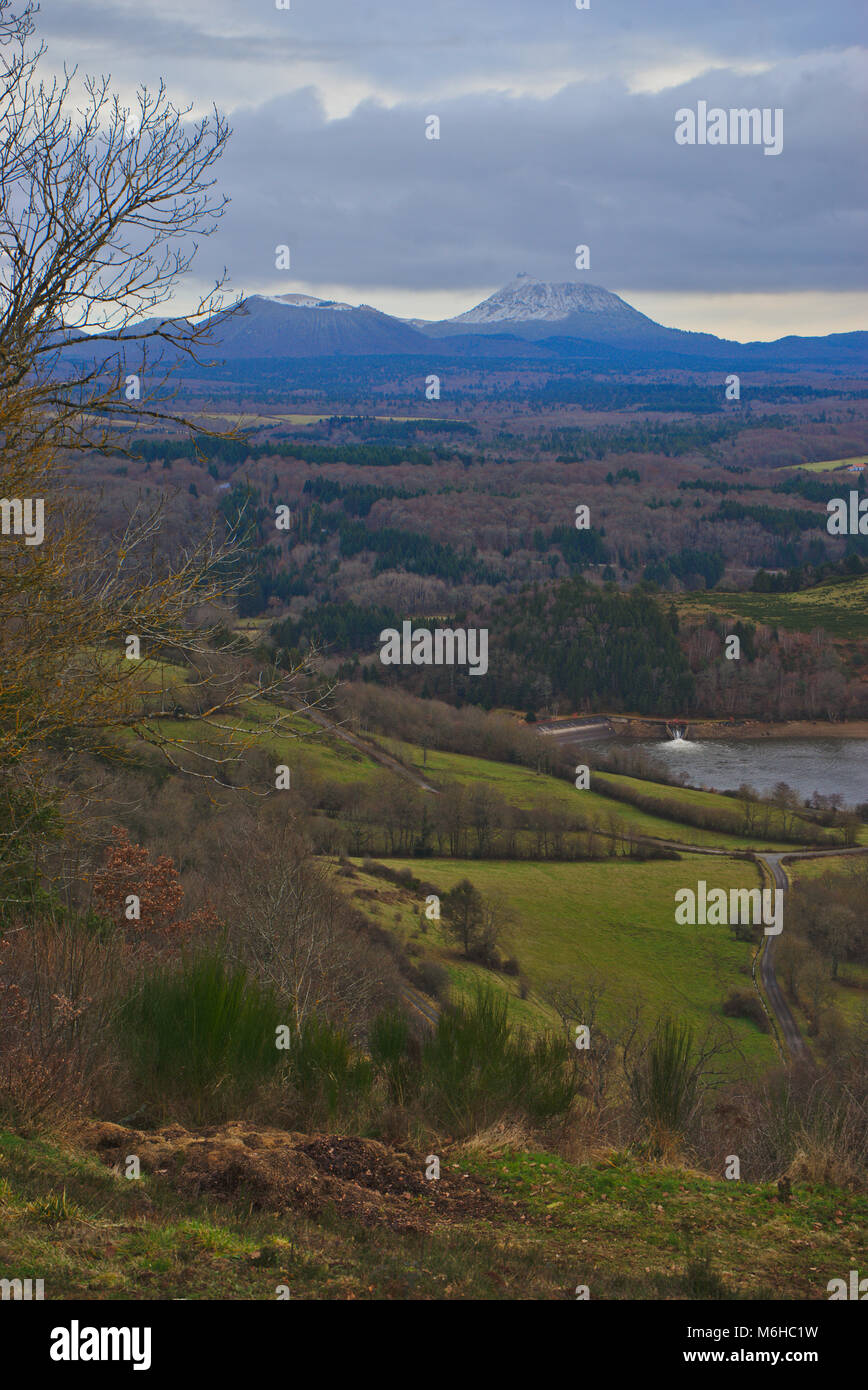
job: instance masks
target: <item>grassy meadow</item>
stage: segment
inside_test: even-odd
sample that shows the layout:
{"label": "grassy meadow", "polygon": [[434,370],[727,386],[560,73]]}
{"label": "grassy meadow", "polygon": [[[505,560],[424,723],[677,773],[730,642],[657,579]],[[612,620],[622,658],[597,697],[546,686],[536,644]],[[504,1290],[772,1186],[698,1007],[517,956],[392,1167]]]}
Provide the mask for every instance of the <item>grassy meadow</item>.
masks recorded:
{"label": "grassy meadow", "polygon": [[697,619],[713,612],[732,618],[809,634],[818,629],[843,642],[861,640],[868,637],[868,576],[863,575],[850,579],[828,580],[812,588],[790,593],[767,593],[710,591],[679,595],[675,601],[680,618]]}
{"label": "grassy meadow", "polygon": [[[380,860],[393,870],[407,869],[442,893],[468,877],[484,896],[500,898],[514,920],[502,949],[516,958],[532,992],[531,1005],[517,998],[517,983],[506,980],[515,1020],[551,1026],[552,1014],[538,997],[548,983],[587,985],[594,980],[606,986],[601,1015],[612,1021],[635,1001],[641,1001],[650,1016],[673,1012],[701,1031],[710,1020],[731,1029],[732,1042],[753,1063],[772,1063],[776,1055],[772,1039],[748,1020],[723,1018],[721,1003],[731,989],[748,987],[754,946],[735,940],[727,927],[678,926],[674,919],[676,890],[704,880],[712,887],[759,887],[759,872],[755,864],[727,857],[685,856],[678,862],[639,862],[626,859],[574,864],[435,859]],[[424,903],[381,881],[360,879],[353,890],[376,894],[383,925],[398,928],[405,939],[414,938],[426,955],[447,965],[459,992],[469,992],[478,979],[492,974],[462,962],[440,923],[427,923],[424,935],[417,928]]]}

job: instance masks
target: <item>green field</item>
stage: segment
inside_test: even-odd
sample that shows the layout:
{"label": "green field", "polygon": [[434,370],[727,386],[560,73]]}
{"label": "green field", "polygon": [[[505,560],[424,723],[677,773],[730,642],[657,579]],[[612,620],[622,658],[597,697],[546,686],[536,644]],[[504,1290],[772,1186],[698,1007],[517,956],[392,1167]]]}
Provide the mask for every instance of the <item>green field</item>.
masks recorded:
{"label": "green field", "polygon": [[826,581],[810,589],[781,594],[711,591],[679,595],[674,602],[681,618],[702,617],[711,612],[768,626],[809,633],[820,628],[833,637],[845,640],[856,640],[868,637],[868,574],[851,579]]}
{"label": "green field", "polygon": [[[467,877],[486,897],[501,897],[515,921],[501,950],[515,956],[535,995],[550,981],[586,986],[593,979],[607,985],[603,1013],[613,1020],[635,1000],[642,1000],[650,1019],[671,1010],[701,1030],[711,1021],[731,1028],[733,1041],[751,1062],[773,1062],[776,1056],[772,1039],[747,1020],[724,1018],[720,1004],[732,988],[750,988],[751,945],[735,941],[727,927],[679,926],[674,921],[674,894],[678,888],[695,887],[699,879],[720,888],[760,886],[757,865],[725,856],[714,858],[685,855],[681,861],[643,863],[624,859],[578,864],[429,859],[380,861],[394,869],[407,868],[442,892]],[[448,962],[460,959],[445,937],[429,928],[426,953]],[[398,908],[384,904],[385,926]]]}
{"label": "green field", "polygon": [[[663,807],[674,803],[699,810],[720,810],[732,812],[738,809],[738,801],[719,793],[699,790],[687,787],[673,787],[615,774],[599,773],[594,776],[603,786],[607,784],[631,786]],[[771,848],[786,847],[787,841],[774,839],[784,830],[783,819],[779,812],[773,811],[770,822],[772,829],[770,835],[766,836],[755,833],[747,836],[727,835],[720,832],[697,829],[684,825],[680,827],[680,834],[671,837],[686,843],[716,845],[723,848],[737,848],[742,847]],[[805,818],[798,817],[799,822],[809,831],[813,829],[812,823]],[[661,823],[658,818],[648,813],[649,821]],[[633,815],[645,814],[634,809]],[[672,822],[677,828],[681,822]]]}
{"label": "green field", "polygon": [[749,837],[698,828],[664,815],[658,816],[606,795],[604,789],[608,783],[630,784],[659,801],[710,809],[719,807],[731,815],[737,808],[733,800],[716,793],[643,782],[630,778],[592,771],[590,788],[579,792],[570,782],[515,764],[499,763],[465,755],[430,751],[425,755],[416,746],[397,740],[380,738],[380,746],[435,785],[441,780],[471,786],[483,781],[513,806],[522,809],[558,809],[598,824],[605,833],[610,817],[614,816],[626,830],[649,837],[712,848],[786,847],[786,842],[757,836]]}
{"label": "green field", "polygon": [[[721,809],[730,816],[738,809],[733,799],[718,793],[658,784],[601,772],[591,772],[591,788],[579,792],[570,782],[517,764],[497,762],[461,754],[427,750],[396,739],[380,738],[371,741],[371,753],[353,746],[300,713],[289,716],[281,733],[268,733],[263,727],[273,718],[286,713],[262,700],[248,706],[245,718],[223,718],[221,727],[237,729],[237,744],[257,745],[301,776],[346,785],[363,784],[377,777],[400,775],[377,761],[374,754],[379,748],[436,788],[452,782],[468,787],[483,783],[502,797],[507,804],[519,810],[557,809],[569,816],[577,816],[606,835],[612,827],[618,834],[633,834],[708,848],[743,849],[755,848],[786,849],[791,844],[780,837],[780,819],[776,812],[772,820],[779,822],[769,836],[757,834],[748,837],[695,827],[664,813],[675,804],[706,810]],[[205,723],[161,719],[153,724],[165,737],[196,743],[209,737]],[[661,804],[659,816],[604,794],[608,784],[631,786]]]}
{"label": "green field", "polygon": [[[254,747],[264,749],[278,762],[287,764],[295,774],[329,780],[342,784],[363,783],[382,771],[379,764],[351,745],[327,733],[304,714],[289,714],[261,700],[248,705],[244,718],[225,716],[219,721],[223,738],[230,729],[236,747]],[[152,720],[153,727],[166,738],[195,745],[215,737],[204,721]],[[271,732],[264,727],[277,716],[285,721],[280,732]]]}
{"label": "green field", "polygon": [[831,471],[842,470],[854,464],[868,464],[868,456],[853,456],[848,458],[799,464],[793,466],[804,471],[816,473]]}
{"label": "green field", "polygon": [[[674,922],[674,892],[704,879],[713,887],[755,887],[760,881],[758,865],[732,856],[684,855],[681,860],[640,862],[626,857],[575,863],[532,860],[384,859],[387,866],[405,868],[441,893],[468,876],[486,897],[501,897],[515,922],[500,954],[517,958],[522,980],[466,962],[438,924],[419,924],[423,902],[406,889],[360,871],[342,882],[367,914],[396,935],[411,958],[432,959],[447,969],[453,996],[466,996],[481,982],[508,993],[512,1019],[533,1028],[550,1027],[556,1019],[541,995],[551,981],[585,986],[593,979],[607,985],[603,1012],[613,1023],[633,1000],[641,1000],[650,1019],[672,1009],[700,1031],[710,1022],[723,1029],[753,1068],[776,1060],[773,1040],[748,1020],[724,1018],[721,1004],[732,989],[751,989],[751,946],[736,942],[727,928],[681,927]],[[695,845],[737,850],[749,845],[742,837],[694,828],[666,815],[657,816],[603,794],[607,786],[633,786],[668,810],[671,805],[734,810],[733,800],[714,793],[670,787],[592,771],[592,790],[578,792],[570,783],[522,766],[420,748],[397,740],[380,740],[377,746],[435,785],[456,782],[470,787],[484,782],[513,807],[529,811],[554,808],[584,817],[605,835],[612,829]],[[301,776],[348,785],[399,774],[386,770],[373,756],[350,745],[301,714],[290,719],[293,735],[263,732],[262,747]],[[247,738],[279,711],[260,701],[238,725],[239,738]],[[168,721],[162,731],[194,739],[205,734],[205,726]],[[859,991],[848,989],[844,1008],[849,1016]],[[527,831],[517,841],[527,855],[532,851]],[[772,839],[765,848],[789,847]]]}

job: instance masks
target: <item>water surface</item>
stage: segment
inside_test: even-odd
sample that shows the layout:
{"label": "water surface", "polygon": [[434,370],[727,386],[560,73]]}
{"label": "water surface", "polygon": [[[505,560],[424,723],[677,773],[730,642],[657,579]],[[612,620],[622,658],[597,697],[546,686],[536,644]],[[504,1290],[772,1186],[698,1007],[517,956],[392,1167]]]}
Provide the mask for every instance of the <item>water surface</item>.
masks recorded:
{"label": "water surface", "polygon": [[868,739],[848,738],[787,738],[648,741],[613,737],[598,745],[602,750],[617,747],[640,749],[664,770],[684,774],[690,785],[729,791],[746,782],[761,793],[770,792],[779,782],[785,782],[803,796],[840,794],[847,806],[868,802]]}

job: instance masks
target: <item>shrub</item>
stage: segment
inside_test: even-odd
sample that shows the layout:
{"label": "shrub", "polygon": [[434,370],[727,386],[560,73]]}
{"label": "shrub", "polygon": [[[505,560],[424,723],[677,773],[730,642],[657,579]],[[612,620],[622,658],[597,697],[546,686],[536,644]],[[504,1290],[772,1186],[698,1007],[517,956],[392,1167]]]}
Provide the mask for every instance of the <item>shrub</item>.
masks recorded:
{"label": "shrub", "polygon": [[395,1104],[403,1104],[412,1091],[416,1089],[418,1068],[414,1066],[410,1054],[410,1030],[408,1017],[397,1008],[381,1012],[374,1020],[369,1031],[369,1047],[373,1063],[385,1076],[391,1101]]}
{"label": "shrub", "polygon": [[119,1004],[133,977],[130,959],[113,930],[91,916],[70,918],[56,917],[23,922],[0,942],[0,1115],[7,1124],[28,1129],[81,1107],[98,1106],[113,1089],[118,1058],[113,1043],[113,1027]]}
{"label": "shrub", "polygon": [[868,1079],[861,1056],[854,1062],[839,1061],[834,1069],[817,1074],[812,1070],[778,1073],[749,1098],[743,1162],[760,1178],[772,1180],[784,1172],[797,1179],[866,1191],[865,1153],[868,1149]]}
{"label": "shrub", "polygon": [[347,1033],[314,1014],[307,1017],[301,1030],[293,1039],[289,1055],[291,1081],[308,1122],[321,1117],[333,1119],[339,1114],[349,1114],[359,1109],[370,1093],[373,1081],[373,1068],[368,1060],[358,1056]]}
{"label": "shrub", "polygon": [[448,970],[438,962],[431,960],[421,960],[415,970],[413,981],[420,990],[436,1000],[443,1000],[448,996],[450,985],[450,978]]}
{"label": "shrub", "polygon": [[629,1081],[634,1103],[640,1116],[651,1132],[652,1139],[660,1151],[665,1147],[667,1138],[683,1137],[698,1108],[701,1097],[702,1061],[695,1052],[692,1029],[671,1017],[659,1020],[654,1032],[646,1041],[636,1062],[627,1064]]}
{"label": "shrub", "polygon": [[467,1134],[510,1116],[527,1116],[539,1122],[567,1112],[575,1095],[576,1081],[570,1054],[561,1037],[545,1036],[532,1039],[522,1030],[512,1031],[507,1016],[507,998],[480,987],[473,1000],[442,1012],[433,1035],[422,1048],[423,1087],[426,1115],[432,1122],[446,1124],[454,1132]]}
{"label": "shrub", "polygon": [[753,993],[747,990],[734,990],[730,991],[722,1006],[723,1013],[728,1017],[735,1017],[744,1018],[754,1022],[762,1032],[769,1032],[769,1023],[759,998]]}
{"label": "shrub", "polygon": [[162,969],[149,978],[124,1002],[119,1015],[120,1042],[140,1103],[178,1118],[186,1116],[198,1123],[223,1119],[240,1112],[252,1091],[275,1077],[288,1054],[276,1048],[276,1028],[285,1021],[274,993],[251,979],[243,966],[229,966],[219,950],[185,961],[181,968]]}

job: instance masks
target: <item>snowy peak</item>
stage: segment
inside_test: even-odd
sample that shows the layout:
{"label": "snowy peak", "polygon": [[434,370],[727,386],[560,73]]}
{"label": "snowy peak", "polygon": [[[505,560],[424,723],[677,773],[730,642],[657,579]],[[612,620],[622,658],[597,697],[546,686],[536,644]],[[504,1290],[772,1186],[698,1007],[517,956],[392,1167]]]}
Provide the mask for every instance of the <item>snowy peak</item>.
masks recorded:
{"label": "snowy peak", "polygon": [[556,323],[578,314],[591,314],[628,319],[640,319],[644,317],[613,293],[599,286],[572,282],[553,283],[537,280],[522,272],[511,282],[472,309],[449,320],[453,324],[490,324],[504,322],[525,322]]}
{"label": "snowy peak", "polygon": [[283,305],[293,308],[306,308],[339,311],[348,311],[354,307],[346,303],[320,299],[309,295],[291,293],[282,295],[256,295],[249,298]]}
{"label": "snowy peak", "polygon": [[257,294],[245,298],[239,312],[228,316],[219,326],[215,340],[226,359],[349,356],[420,352],[428,350],[428,341],[425,336],[385,314],[364,305],[357,306],[298,293],[278,295]]}

